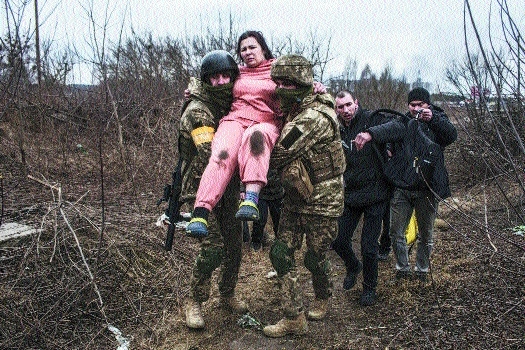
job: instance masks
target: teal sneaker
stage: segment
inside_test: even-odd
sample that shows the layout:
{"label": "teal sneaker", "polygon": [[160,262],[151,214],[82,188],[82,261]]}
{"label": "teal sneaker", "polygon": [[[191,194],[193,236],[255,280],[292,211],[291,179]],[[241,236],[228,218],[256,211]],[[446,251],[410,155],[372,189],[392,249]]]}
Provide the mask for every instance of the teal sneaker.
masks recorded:
{"label": "teal sneaker", "polygon": [[235,216],[237,218],[243,221],[258,221],[260,217],[259,215],[259,211],[256,204],[255,203],[251,201],[246,200],[240,203],[239,209]]}
{"label": "teal sneaker", "polygon": [[194,217],[196,218],[192,218],[186,228],[186,234],[189,236],[199,238],[208,237],[207,222],[204,218]]}

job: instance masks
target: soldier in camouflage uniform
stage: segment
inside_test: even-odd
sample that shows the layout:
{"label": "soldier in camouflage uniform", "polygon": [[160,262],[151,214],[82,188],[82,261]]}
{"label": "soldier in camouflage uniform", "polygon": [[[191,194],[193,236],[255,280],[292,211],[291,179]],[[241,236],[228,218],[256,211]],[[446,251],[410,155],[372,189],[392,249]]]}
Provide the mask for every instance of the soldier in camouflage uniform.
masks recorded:
{"label": "soldier in camouflage uniform", "polygon": [[308,319],[319,320],[325,318],[332,289],[330,278],[331,265],[326,254],[337,233],[337,220],[343,210],[343,174],[345,165],[338,123],[334,109],[334,100],[329,94],[312,94],[313,73],[311,63],[302,56],[290,55],[278,58],[272,66],[271,77],[277,84],[276,92],[280,99],[281,107],[286,119],[286,123],[272,154],[271,165],[282,171],[282,179],[285,190],[281,219],[275,241],[270,250],[270,259],[278,275],[278,279],[282,294],[285,317],[276,324],[267,326],[263,330],[265,335],[272,337],[279,337],[289,334],[303,334],[308,331],[308,327],[302,301],[294,253],[301,248],[304,236],[306,236],[307,251],[304,256],[304,265],[311,273],[315,299],[310,304]]}
{"label": "soldier in camouflage uniform", "polygon": [[[217,50],[204,55],[201,66],[201,79],[191,78],[188,88],[191,97],[184,104],[180,121],[179,152],[182,162],[182,185],[181,200],[192,208],[201,176],[208,162],[211,152],[211,142],[220,119],[229,111],[232,100],[232,92],[233,82],[238,75],[238,67],[231,55],[227,51]],[[246,304],[235,297],[234,290],[237,282],[239,267],[241,262],[242,236],[241,226],[235,218],[238,203],[240,177],[234,177],[229,184],[221,200],[210,217],[208,236],[201,243],[201,249],[196,259],[190,283],[191,287],[190,296],[185,305],[186,325],[191,328],[203,328],[205,324],[202,316],[201,303],[209,299],[212,272],[220,266],[219,287],[221,298],[221,305],[236,313],[244,313],[247,309]]]}

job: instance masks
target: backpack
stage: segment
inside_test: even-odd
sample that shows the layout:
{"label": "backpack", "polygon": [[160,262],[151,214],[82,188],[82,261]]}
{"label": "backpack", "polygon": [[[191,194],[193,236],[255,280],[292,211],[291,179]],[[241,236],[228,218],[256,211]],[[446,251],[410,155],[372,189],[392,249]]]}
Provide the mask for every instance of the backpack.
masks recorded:
{"label": "backpack", "polygon": [[435,169],[443,155],[441,147],[430,139],[421,128],[421,122],[416,119],[410,119],[407,124],[406,133],[402,141],[393,144],[393,154],[390,158],[382,156],[377,147],[373,145],[381,163],[383,172],[388,182],[398,188],[413,190],[421,190],[429,187],[433,189],[433,181]]}

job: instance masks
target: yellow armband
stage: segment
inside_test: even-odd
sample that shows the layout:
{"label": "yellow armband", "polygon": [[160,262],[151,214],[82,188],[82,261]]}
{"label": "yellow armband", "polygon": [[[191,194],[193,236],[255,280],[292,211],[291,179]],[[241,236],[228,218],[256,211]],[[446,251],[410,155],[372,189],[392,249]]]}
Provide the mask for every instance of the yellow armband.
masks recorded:
{"label": "yellow armband", "polygon": [[215,129],[212,127],[207,126],[203,126],[195,129],[191,132],[191,135],[195,145],[197,146],[202,144],[211,142],[214,136]]}

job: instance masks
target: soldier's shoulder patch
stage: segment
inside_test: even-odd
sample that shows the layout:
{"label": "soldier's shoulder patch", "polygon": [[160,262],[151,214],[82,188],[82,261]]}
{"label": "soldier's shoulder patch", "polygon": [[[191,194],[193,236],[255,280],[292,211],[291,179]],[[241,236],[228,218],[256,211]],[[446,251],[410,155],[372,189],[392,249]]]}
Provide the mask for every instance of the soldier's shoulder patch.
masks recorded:
{"label": "soldier's shoulder patch", "polygon": [[289,149],[303,134],[303,132],[296,126],[294,126],[281,141],[281,145],[286,149]]}
{"label": "soldier's shoulder patch", "polygon": [[204,143],[208,143],[211,142],[214,136],[215,130],[213,127],[207,126],[201,126],[191,131],[191,135],[195,145],[197,146]]}

